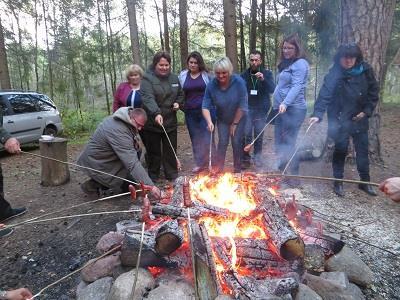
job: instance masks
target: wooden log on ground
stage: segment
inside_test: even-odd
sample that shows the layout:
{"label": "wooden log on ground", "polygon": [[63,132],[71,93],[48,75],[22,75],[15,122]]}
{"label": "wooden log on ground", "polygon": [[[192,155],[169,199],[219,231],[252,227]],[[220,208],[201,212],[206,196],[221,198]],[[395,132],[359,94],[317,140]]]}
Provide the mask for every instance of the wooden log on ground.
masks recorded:
{"label": "wooden log on ground", "polygon": [[[228,217],[233,215],[229,210],[216,207],[211,208],[206,206],[194,206],[190,208],[190,214],[193,219],[197,219],[201,217],[212,216],[217,216]],[[169,216],[175,218],[187,218],[187,208],[171,205],[167,205],[157,204],[151,207],[153,214],[158,215]]]}
{"label": "wooden log on ground", "polygon": [[[64,184],[68,182],[70,178],[68,164],[58,162],[53,160],[42,158],[41,161],[41,185],[46,186],[56,186]],[[59,161],[68,162],[67,153],[67,139],[55,137],[50,140],[39,139],[40,150],[40,154],[43,156],[59,160]]]}
{"label": "wooden log on ground", "polygon": [[271,240],[276,247],[279,254],[286,259],[291,259],[304,258],[304,243],[294,229],[293,229],[281,208],[276,200],[274,195],[271,194],[265,186],[259,186],[256,190],[257,197],[261,198],[259,202],[262,203],[257,209],[258,212],[262,212],[263,216],[262,219],[271,237]]}

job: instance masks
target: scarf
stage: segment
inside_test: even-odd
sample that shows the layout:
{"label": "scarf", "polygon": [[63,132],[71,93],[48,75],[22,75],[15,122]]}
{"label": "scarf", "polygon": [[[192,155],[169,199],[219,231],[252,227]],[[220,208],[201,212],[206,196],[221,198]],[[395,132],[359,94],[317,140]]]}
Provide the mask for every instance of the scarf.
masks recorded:
{"label": "scarf", "polygon": [[351,68],[344,71],[345,75],[352,76],[357,76],[361,74],[364,70],[364,68],[363,64],[359,64],[357,65],[356,65]]}

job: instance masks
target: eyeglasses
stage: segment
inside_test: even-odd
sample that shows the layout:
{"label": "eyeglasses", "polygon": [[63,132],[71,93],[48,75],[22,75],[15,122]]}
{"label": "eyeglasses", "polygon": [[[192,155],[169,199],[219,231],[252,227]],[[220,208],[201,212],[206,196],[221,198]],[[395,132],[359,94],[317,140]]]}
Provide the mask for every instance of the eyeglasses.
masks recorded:
{"label": "eyeglasses", "polygon": [[286,51],[290,50],[294,50],[297,48],[293,47],[285,47],[281,48],[285,51],[286,49]]}

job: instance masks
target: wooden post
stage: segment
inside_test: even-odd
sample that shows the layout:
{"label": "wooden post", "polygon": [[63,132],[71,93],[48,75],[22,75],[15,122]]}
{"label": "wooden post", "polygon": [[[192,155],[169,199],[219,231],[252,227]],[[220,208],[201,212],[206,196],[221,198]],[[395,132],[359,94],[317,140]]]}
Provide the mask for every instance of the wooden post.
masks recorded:
{"label": "wooden post", "polygon": [[[70,178],[68,164],[62,163],[49,159],[41,158],[41,165],[42,168],[41,173],[41,185],[46,186],[56,186],[64,184],[68,182]],[[41,155],[47,157],[55,159],[66,162],[67,160],[67,139],[56,137],[50,140],[39,139],[40,151]]]}

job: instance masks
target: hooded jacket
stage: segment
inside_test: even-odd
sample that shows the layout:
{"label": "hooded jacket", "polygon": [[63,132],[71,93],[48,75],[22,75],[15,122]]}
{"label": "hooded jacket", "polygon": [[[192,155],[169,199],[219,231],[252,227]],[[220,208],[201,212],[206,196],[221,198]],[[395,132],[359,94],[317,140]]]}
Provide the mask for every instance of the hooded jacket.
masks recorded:
{"label": "hooded jacket", "polygon": [[183,107],[184,98],[182,89],[177,76],[171,73],[165,77],[157,76],[153,70],[148,70],[143,77],[141,84],[140,92],[142,99],[143,107],[146,111],[148,115],[148,121],[147,121],[144,129],[152,132],[163,133],[162,127],[155,123],[155,117],[159,114],[161,114],[163,118],[163,124],[167,132],[172,131],[177,129],[177,118],[176,114],[177,112],[172,109],[174,102],[178,103],[181,108]]}
{"label": "hooded jacket", "polygon": [[[328,118],[328,132],[329,136],[335,138],[339,131],[343,130],[351,134],[368,131],[369,126],[368,119],[372,114],[379,100],[379,86],[374,74],[372,67],[366,62],[361,62],[362,68],[362,72],[357,75],[350,75],[339,65],[335,64],[324,78],[324,82],[314,106],[314,111],[313,116],[318,117],[321,121],[326,110]],[[351,119],[361,112],[363,112],[367,115],[359,121],[354,121]]]}
{"label": "hooded jacket", "polygon": [[[127,107],[121,107],[113,115],[106,118],[100,123],[83,151],[78,158],[79,165],[88,167],[125,178],[129,175],[136,180],[148,185],[154,185],[138,158],[139,144],[140,139],[138,131],[132,124],[128,112],[133,108]],[[86,170],[87,174],[93,179],[108,187],[120,187],[123,183],[121,179],[116,178],[90,170]]]}

